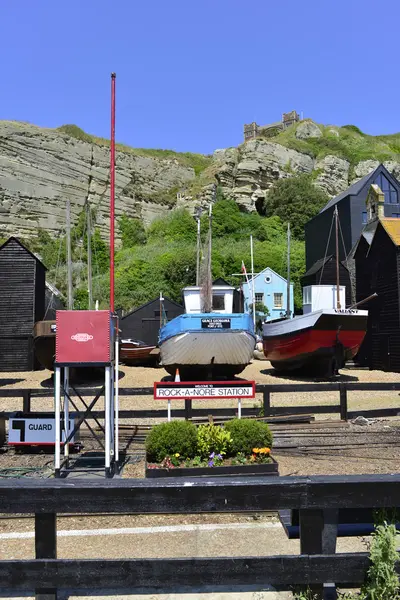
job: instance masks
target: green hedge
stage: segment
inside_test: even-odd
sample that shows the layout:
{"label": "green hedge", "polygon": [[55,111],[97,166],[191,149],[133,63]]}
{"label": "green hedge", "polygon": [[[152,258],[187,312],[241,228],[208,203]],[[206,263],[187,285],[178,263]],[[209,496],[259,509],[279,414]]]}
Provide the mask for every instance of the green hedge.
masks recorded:
{"label": "green hedge", "polygon": [[150,461],[161,462],[165,457],[177,454],[184,458],[192,458],[196,455],[197,445],[197,430],[195,425],[188,421],[172,421],[154,426],[147,437],[146,444],[147,457]]}
{"label": "green hedge", "polygon": [[271,448],[272,446],[273,437],[268,424],[258,421],[247,419],[235,419],[225,424],[225,429],[230,432],[232,437],[231,452],[234,456],[240,453],[247,455],[251,454],[254,447],[266,447]]}

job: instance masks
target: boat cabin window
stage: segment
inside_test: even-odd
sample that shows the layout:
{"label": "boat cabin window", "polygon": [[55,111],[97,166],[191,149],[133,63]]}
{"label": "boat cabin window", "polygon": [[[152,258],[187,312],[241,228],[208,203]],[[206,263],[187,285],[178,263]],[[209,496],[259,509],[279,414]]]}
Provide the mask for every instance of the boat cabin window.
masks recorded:
{"label": "boat cabin window", "polygon": [[303,288],[303,304],[311,304],[312,302],[312,290],[311,286],[308,286]]}
{"label": "boat cabin window", "polygon": [[224,295],[214,294],[213,293],[212,300],[212,310],[214,311],[218,311],[225,310],[225,300]]}
{"label": "boat cabin window", "polygon": [[274,293],[274,308],[283,308],[283,293]]}

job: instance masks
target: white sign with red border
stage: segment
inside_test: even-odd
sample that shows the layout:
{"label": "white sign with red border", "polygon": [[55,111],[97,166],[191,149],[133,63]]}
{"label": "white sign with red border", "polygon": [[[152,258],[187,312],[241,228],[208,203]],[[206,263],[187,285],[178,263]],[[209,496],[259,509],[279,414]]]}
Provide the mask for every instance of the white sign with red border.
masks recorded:
{"label": "white sign with red border", "polygon": [[199,399],[236,399],[255,398],[255,381],[224,381],[222,382],[154,382],[154,399],[159,400],[170,400]]}

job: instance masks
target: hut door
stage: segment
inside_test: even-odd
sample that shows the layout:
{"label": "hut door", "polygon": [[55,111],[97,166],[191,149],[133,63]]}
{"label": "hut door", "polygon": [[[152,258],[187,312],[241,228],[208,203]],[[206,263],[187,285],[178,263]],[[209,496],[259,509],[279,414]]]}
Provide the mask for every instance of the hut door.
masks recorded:
{"label": "hut door", "polygon": [[160,324],[159,319],[149,318],[143,318],[142,321],[142,335],[141,333],[142,338],[147,344],[156,345],[158,342],[158,336]]}
{"label": "hut door", "polygon": [[379,350],[381,361],[383,371],[390,371],[390,353],[389,334],[380,334],[379,343]]}

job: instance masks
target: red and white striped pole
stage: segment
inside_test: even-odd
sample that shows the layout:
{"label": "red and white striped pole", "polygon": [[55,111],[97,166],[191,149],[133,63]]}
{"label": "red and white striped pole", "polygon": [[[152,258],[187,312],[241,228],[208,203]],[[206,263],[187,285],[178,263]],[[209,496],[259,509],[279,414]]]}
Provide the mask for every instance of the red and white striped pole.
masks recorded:
{"label": "red and white striped pole", "polygon": [[114,312],[114,289],[115,285],[114,280],[115,275],[114,262],[115,227],[115,92],[116,74],[111,72],[111,132],[110,155],[110,308],[111,312]]}

